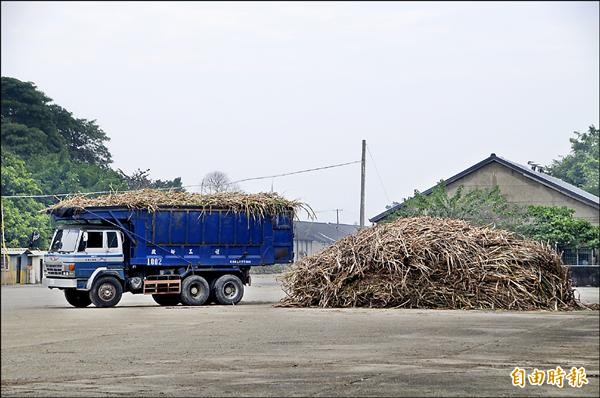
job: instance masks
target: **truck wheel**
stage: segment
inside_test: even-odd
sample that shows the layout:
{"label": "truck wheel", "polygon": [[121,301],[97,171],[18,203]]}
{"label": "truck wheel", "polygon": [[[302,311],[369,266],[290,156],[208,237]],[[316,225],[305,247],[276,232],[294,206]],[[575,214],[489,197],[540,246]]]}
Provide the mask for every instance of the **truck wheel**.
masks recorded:
{"label": "truck wheel", "polygon": [[80,308],[84,308],[90,305],[92,302],[87,291],[79,291],[75,289],[65,289],[64,291],[65,297],[68,303],[74,307]]}
{"label": "truck wheel", "polygon": [[97,307],[111,307],[116,305],[120,300],[122,296],[122,286],[118,279],[111,276],[105,276],[97,279],[94,283],[89,293],[89,297],[94,305]]}
{"label": "truck wheel", "polygon": [[209,296],[210,288],[206,279],[198,275],[190,275],[183,280],[180,297],[183,304],[193,306],[197,306],[205,304]]}
{"label": "truck wheel", "polygon": [[152,296],[155,302],[160,305],[163,306],[175,306],[179,304],[181,300],[179,294],[153,294]]}
{"label": "truck wheel", "polygon": [[240,279],[234,275],[223,275],[216,280],[214,286],[214,294],[216,299],[219,304],[230,305],[239,303],[243,297],[244,291],[244,286]]}

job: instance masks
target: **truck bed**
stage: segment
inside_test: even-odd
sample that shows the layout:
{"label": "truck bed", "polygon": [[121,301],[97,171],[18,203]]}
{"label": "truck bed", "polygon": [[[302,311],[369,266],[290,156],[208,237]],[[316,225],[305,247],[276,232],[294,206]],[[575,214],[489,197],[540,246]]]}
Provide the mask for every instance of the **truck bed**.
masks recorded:
{"label": "truck bed", "polygon": [[197,266],[214,268],[229,267],[235,268],[280,263],[289,263],[293,261],[293,214],[282,214],[253,217],[246,214],[216,209],[208,211],[192,208],[179,208],[161,209],[151,212],[144,210],[113,207],[90,208],[77,212],[66,212],[54,214],[55,220],[73,223],[83,223],[109,225],[119,227],[132,243],[124,250],[127,262],[131,265],[164,267],[169,266]]}

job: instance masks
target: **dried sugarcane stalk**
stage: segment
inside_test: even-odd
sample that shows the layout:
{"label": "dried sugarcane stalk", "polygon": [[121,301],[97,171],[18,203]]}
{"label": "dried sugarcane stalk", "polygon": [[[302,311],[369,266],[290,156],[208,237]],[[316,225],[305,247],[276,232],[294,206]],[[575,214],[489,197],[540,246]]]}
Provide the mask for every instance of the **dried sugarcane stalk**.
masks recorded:
{"label": "dried sugarcane stalk", "polygon": [[89,207],[119,206],[134,209],[144,209],[149,212],[154,212],[159,208],[190,207],[200,208],[203,212],[209,212],[213,210],[224,210],[236,213],[245,213],[250,216],[258,218],[282,213],[291,212],[296,216],[298,211],[304,210],[310,218],[314,218],[314,213],[310,206],[299,201],[286,199],[276,193],[259,193],[255,194],[239,193],[228,193],[200,194],[168,190],[143,189],[143,190],[114,193],[96,197],[92,197],[84,195],[76,195],[67,198],[43,210],[45,212],[51,213],[57,210],[71,208],[79,211]]}
{"label": "dried sugarcane stalk", "polygon": [[582,306],[575,300],[567,268],[562,266],[560,256],[548,245],[524,239],[514,233],[489,227],[475,227],[462,220],[422,217],[399,219],[391,223],[375,226],[346,237],[316,254],[300,260],[281,277],[286,297],[281,301],[281,306],[312,307],[378,307],[527,310],[544,309],[572,309]]}

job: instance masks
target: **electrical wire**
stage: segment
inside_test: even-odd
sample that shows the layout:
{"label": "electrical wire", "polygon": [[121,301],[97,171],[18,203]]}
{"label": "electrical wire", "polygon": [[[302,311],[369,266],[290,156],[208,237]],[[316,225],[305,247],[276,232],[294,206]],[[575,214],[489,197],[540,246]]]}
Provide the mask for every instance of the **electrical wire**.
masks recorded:
{"label": "electrical wire", "polygon": [[[310,172],[354,164],[362,162],[360,161],[355,161],[331,165],[285,173],[267,176],[255,177],[243,179],[232,182],[228,185],[249,181],[273,178],[286,176]],[[97,191],[98,192],[89,192],[83,193],[77,192],[73,193],[51,194],[29,195],[2,195],[1,198],[4,199],[31,198],[56,198],[74,195],[90,195],[114,193],[118,191]],[[156,188],[158,190],[177,190],[181,189],[201,186],[203,184],[195,184],[193,185],[188,185],[180,187]],[[119,191],[117,192],[134,192],[141,191],[141,189],[136,189],[134,190],[127,190]]]}
{"label": "electrical wire", "polygon": [[[113,193],[118,191],[98,191],[96,192],[87,192],[83,193],[77,192],[72,193],[54,194],[29,195],[2,195],[1,197],[2,199],[25,198],[55,198],[73,195],[91,195],[98,194]],[[125,190],[120,192],[134,192],[140,190]],[[155,188],[160,190],[165,189],[181,189],[179,188]]]}
{"label": "electrical wire", "polygon": [[350,162],[337,164],[309,169],[285,173],[274,175],[258,177],[248,178],[234,181],[229,184],[232,184],[249,181],[265,179],[280,177],[304,173],[321,170],[338,167],[359,163],[362,162],[359,160]]}
{"label": "electrical wire", "polygon": [[391,201],[388,194],[380,174],[376,165],[376,163],[368,145],[367,146],[366,144],[367,150],[372,161],[377,175],[381,186],[388,203],[391,203]]}

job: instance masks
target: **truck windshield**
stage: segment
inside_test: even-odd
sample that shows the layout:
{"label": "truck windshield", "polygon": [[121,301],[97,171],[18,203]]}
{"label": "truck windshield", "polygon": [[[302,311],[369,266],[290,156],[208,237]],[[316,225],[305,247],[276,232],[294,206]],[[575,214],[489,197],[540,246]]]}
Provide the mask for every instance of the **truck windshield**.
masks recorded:
{"label": "truck windshield", "polygon": [[59,229],[56,233],[50,248],[50,252],[74,252],[76,248],[77,239],[80,231],[77,229]]}

